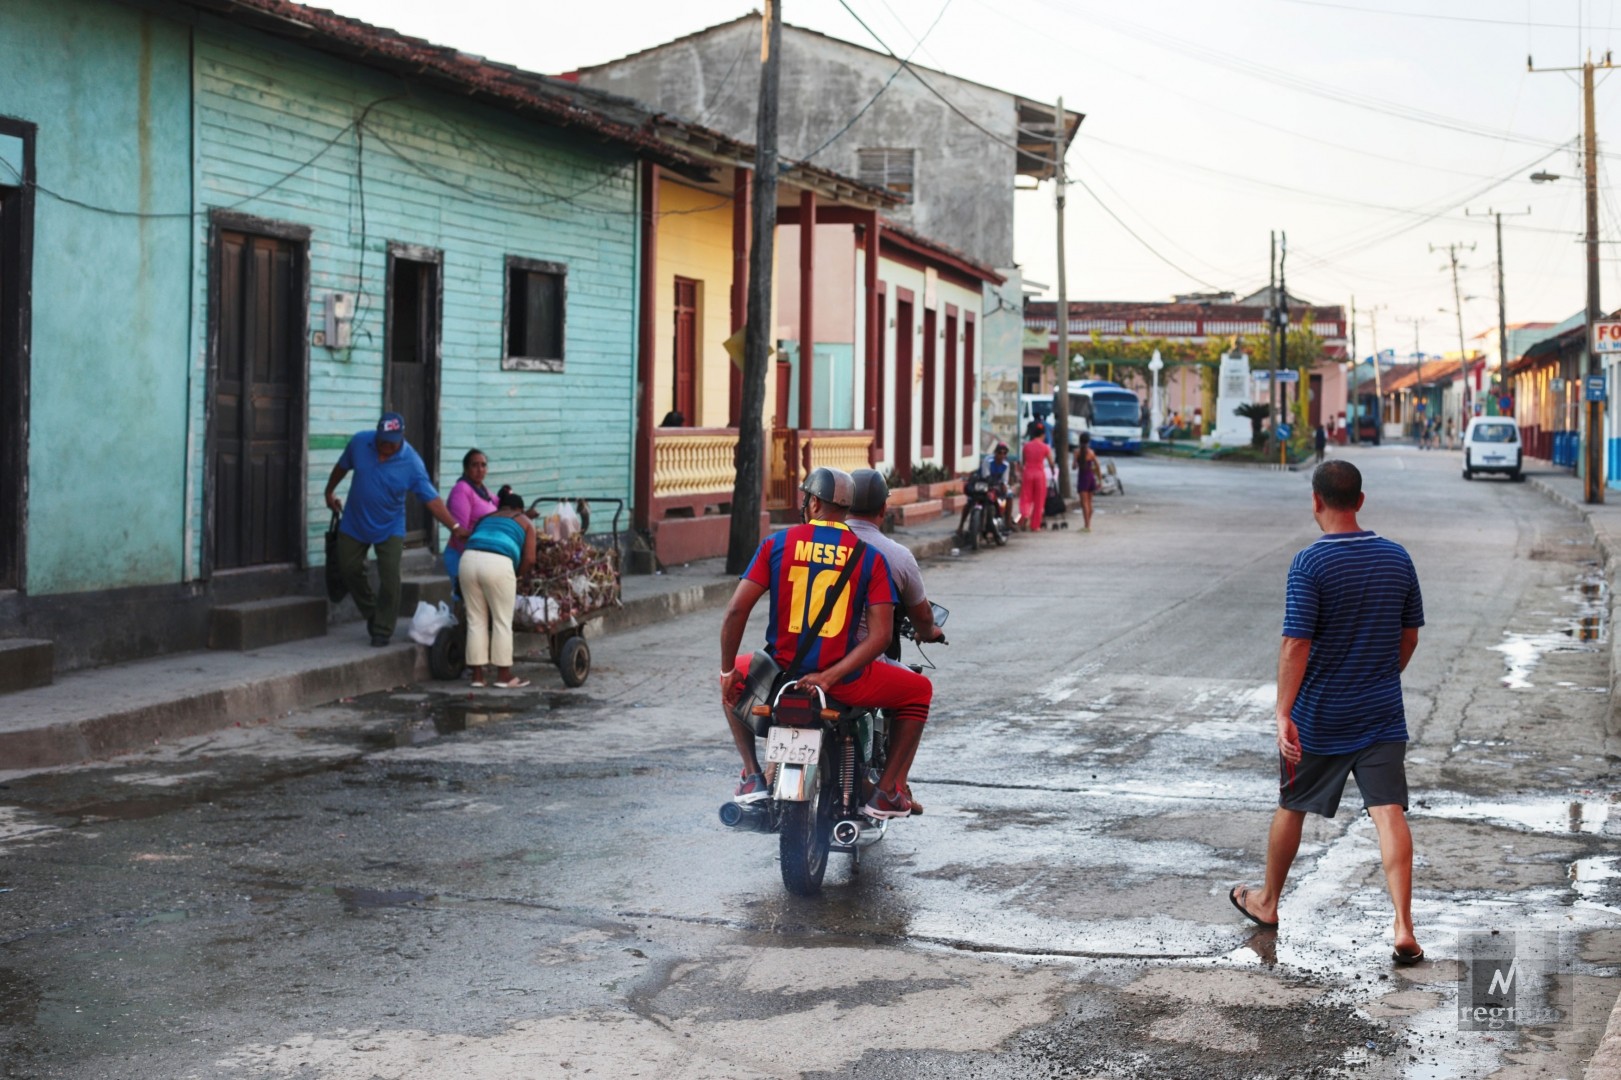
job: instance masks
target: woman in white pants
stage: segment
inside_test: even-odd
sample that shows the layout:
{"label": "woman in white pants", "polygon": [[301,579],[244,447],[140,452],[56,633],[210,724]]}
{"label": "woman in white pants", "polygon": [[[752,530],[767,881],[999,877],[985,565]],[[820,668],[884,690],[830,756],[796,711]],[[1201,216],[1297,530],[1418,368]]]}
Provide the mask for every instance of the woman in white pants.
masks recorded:
{"label": "woman in white pants", "polygon": [[529,573],[536,561],[536,534],[524,511],[523,498],[504,486],[498,494],[498,509],[479,520],[467,542],[457,571],[468,620],[466,636],[466,662],[474,671],[472,687],[484,688],[487,664],[498,668],[494,686],[513,690],[530,685],[529,681],[515,677],[511,669],[513,654],[513,618],[518,577]]}

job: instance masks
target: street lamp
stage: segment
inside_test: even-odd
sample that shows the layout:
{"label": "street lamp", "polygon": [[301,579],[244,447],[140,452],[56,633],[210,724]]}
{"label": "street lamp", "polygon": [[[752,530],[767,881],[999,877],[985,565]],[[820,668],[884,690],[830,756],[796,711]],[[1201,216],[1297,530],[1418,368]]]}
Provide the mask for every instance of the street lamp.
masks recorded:
{"label": "street lamp", "polygon": [[1540,171],[1530,174],[1529,179],[1535,183],[1543,183],[1556,181],[1564,178],[1560,175],[1551,173],[1544,171]]}
{"label": "street lamp", "polygon": [[1163,408],[1159,378],[1160,372],[1165,368],[1160,352],[1156,348],[1148,365],[1153,380],[1150,409],[1150,440],[1159,441],[1159,433],[1164,423]]}

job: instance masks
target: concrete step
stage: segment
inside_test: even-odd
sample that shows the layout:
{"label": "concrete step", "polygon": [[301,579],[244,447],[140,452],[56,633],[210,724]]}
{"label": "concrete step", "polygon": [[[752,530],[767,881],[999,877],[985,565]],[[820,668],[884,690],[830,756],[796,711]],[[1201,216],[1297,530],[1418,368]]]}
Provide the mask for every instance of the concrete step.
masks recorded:
{"label": "concrete step", "polygon": [[327,600],[315,597],[285,597],[217,606],[210,610],[209,649],[244,651],[300,640],[324,636],[327,632]]}
{"label": "concrete step", "polygon": [[451,602],[452,590],[448,576],[442,573],[402,577],[400,613],[408,617],[414,613],[418,602],[427,602],[432,607],[441,602]]}
{"label": "concrete step", "polygon": [[913,525],[940,517],[943,512],[943,501],[938,499],[930,499],[899,506],[891,506],[888,511],[888,516],[891,522],[898,527]]}
{"label": "concrete step", "polygon": [[942,499],[943,509],[944,513],[960,513],[961,509],[968,503],[968,496],[964,494],[948,495]]}
{"label": "concrete step", "polygon": [[48,639],[0,639],[0,694],[51,685],[54,675],[54,643]]}

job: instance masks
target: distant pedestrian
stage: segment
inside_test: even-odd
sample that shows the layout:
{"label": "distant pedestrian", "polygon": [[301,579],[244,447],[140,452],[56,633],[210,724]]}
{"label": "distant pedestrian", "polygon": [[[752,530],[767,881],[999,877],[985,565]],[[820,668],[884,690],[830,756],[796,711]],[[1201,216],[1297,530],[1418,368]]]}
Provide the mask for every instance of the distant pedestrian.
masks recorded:
{"label": "distant pedestrian", "polygon": [[1446,422],[1446,449],[1450,451],[1454,448],[1455,422],[1449,417]]}
{"label": "distant pedestrian", "polygon": [[518,690],[530,683],[513,675],[513,620],[518,579],[530,573],[536,562],[536,532],[525,514],[524,499],[504,486],[498,494],[498,509],[480,520],[469,538],[461,563],[461,582],[467,617],[465,661],[474,671],[472,686],[479,689],[486,685],[485,665],[496,666],[495,687]]}
{"label": "distant pedestrian", "polygon": [[1320,422],[1315,429],[1314,435],[1315,463],[1319,465],[1324,462],[1328,438],[1326,429]]}
{"label": "distant pedestrian", "polygon": [[1053,450],[1044,439],[1044,425],[1032,420],[1026,431],[1027,440],[1022,449],[1020,495],[1021,526],[1035,532],[1041,530],[1047,491],[1047,464],[1052,460]]}
{"label": "distant pedestrian", "polygon": [[[333,513],[341,514],[338,548],[344,581],[367,623],[372,646],[388,645],[398,618],[400,594],[400,568],[404,544],[406,494],[415,493],[429,514],[449,529],[453,538],[465,538],[470,534],[454,520],[430,480],[419,454],[405,441],[404,420],[398,413],[384,413],[375,430],[354,434],[330,475],[325,491],[325,501]],[[372,589],[366,567],[366,553],[374,548],[379,580],[377,591]],[[338,484],[353,471],[347,507],[335,494]]]}
{"label": "distant pedestrian", "polygon": [[1076,472],[1076,490],[1080,500],[1083,513],[1083,532],[1089,532],[1093,511],[1093,496],[1098,487],[1098,473],[1100,468],[1097,456],[1090,446],[1090,432],[1082,432],[1075,452],[1074,465]]}
{"label": "distant pedestrian", "polygon": [[1420,588],[1411,559],[1401,545],[1361,529],[1356,518],[1364,500],[1359,470],[1347,461],[1337,460],[1318,465],[1312,476],[1313,516],[1325,535],[1295,556],[1288,574],[1275,715],[1280,768],[1279,803],[1269,831],[1264,886],[1233,886],[1229,901],[1248,918],[1266,929],[1278,926],[1279,899],[1299,845],[1305,814],[1334,817],[1348,776],[1353,776],[1377,831],[1387,886],[1395,911],[1393,961],[1404,966],[1424,959],[1411,918],[1412,841],[1405,815],[1408,803],[1405,761],[1406,728],[1400,677],[1416,647],[1423,616]]}

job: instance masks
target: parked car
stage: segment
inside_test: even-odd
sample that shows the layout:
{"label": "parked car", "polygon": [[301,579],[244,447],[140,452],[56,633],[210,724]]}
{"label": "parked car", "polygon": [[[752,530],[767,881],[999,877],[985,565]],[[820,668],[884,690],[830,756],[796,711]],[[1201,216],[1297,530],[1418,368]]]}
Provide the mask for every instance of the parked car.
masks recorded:
{"label": "parked car", "polygon": [[1473,480],[1475,473],[1503,473],[1515,481],[1523,480],[1523,445],[1516,420],[1510,417],[1474,417],[1469,420],[1464,437],[1464,457],[1462,475],[1465,480]]}

